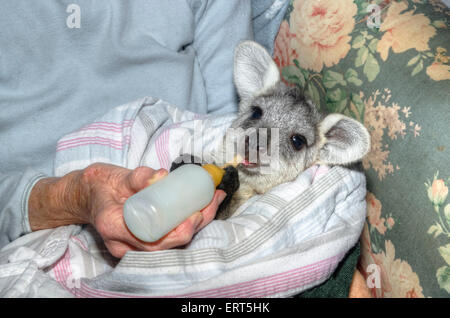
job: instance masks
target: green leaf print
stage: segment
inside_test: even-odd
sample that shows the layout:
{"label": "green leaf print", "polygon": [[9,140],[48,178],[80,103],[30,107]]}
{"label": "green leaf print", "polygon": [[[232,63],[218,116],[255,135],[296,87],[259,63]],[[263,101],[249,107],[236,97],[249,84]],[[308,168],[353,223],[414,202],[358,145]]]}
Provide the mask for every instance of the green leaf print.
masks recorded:
{"label": "green leaf print", "polygon": [[380,70],[379,64],[373,54],[369,53],[367,57],[367,59],[364,65],[363,72],[367,77],[370,83],[371,82],[377,77],[377,76]]}
{"label": "green leaf print", "polygon": [[326,70],[323,77],[323,83],[326,88],[333,88],[336,84],[340,84],[344,86],[346,85],[346,80],[345,82],[344,77],[342,74],[332,71]]}
{"label": "green leaf print", "polygon": [[427,234],[433,235],[434,238],[438,237],[439,235],[443,234],[443,232],[442,228],[439,223],[437,223],[433,225],[428,229]]}
{"label": "green leaf print", "polygon": [[357,119],[363,122],[364,118],[365,105],[361,98],[358,94],[352,93],[351,94],[351,100],[355,106],[357,111],[358,111],[358,114],[355,114]]}
{"label": "green leaf print", "polygon": [[447,265],[450,265],[450,244],[447,244],[447,245],[439,247],[438,249],[441,255],[444,259],[446,261]]}
{"label": "green leaf print", "polygon": [[363,35],[359,35],[355,37],[352,42],[352,48],[357,49],[362,48],[360,47],[364,46],[364,45],[366,41]]}
{"label": "green leaf print", "polygon": [[369,51],[367,47],[363,46],[364,47],[359,48],[357,52],[357,56],[355,62],[355,66],[358,67],[359,67],[365,64],[367,58],[369,53]]}
{"label": "green leaf print", "polygon": [[368,46],[369,50],[373,53],[377,52],[376,51],[377,45],[379,40],[376,38],[375,38],[371,40]]}
{"label": "green leaf print", "polygon": [[317,107],[320,107],[321,103],[320,102],[320,95],[315,85],[311,83],[308,83],[308,87],[307,92],[309,96]]}
{"label": "green leaf print", "polygon": [[415,76],[418,73],[423,69],[423,60],[421,60],[416,66],[413,70],[411,74],[411,76]]}
{"label": "green leaf print", "polygon": [[326,96],[327,106],[328,110],[334,112],[342,112],[345,108],[347,104],[347,93],[343,90],[340,88],[336,88],[336,89],[328,91],[327,92]]}
{"label": "green leaf print", "polygon": [[437,280],[440,287],[450,293],[450,267],[448,266],[443,266],[438,269],[436,273]]}
{"label": "green leaf print", "polygon": [[419,54],[417,55],[408,61],[407,66],[410,66],[417,63],[419,60],[421,55]]}
{"label": "green leaf print", "polygon": [[299,68],[293,65],[289,65],[283,68],[281,73],[284,79],[290,83],[294,84],[298,84],[299,86],[303,88],[305,86],[306,82],[304,75]]}
{"label": "green leaf print", "polygon": [[351,83],[356,86],[361,86],[363,81],[358,78],[358,74],[354,69],[350,68],[346,71],[346,72],[344,76],[345,80],[350,83]]}

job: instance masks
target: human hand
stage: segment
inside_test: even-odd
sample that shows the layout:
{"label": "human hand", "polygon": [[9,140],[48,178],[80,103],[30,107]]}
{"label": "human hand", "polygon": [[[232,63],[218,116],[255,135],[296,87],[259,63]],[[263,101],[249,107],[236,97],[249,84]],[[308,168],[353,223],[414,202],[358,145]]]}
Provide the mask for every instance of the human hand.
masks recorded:
{"label": "human hand", "polygon": [[[49,178],[39,181],[33,189],[29,200],[29,212],[30,224],[33,230],[77,223],[89,223],[93,225],[104,240],[106,246],[113,256],[121,258],[127,251],[134,250],[152,251],[167,249],[187,244],[191,240],[193,235],[213,220],[218,207],[225,197],[225,192],[217,190],[211,203],[201,211],[195,213],[182,223],[158,241],[151,243],[144,242],[133,236],[126,226],[123,216],[123,206],[128,197],[159,180],[167,174],[166,170],[161,169],[156,171],[147,167],[141,167],[131,170],[110,164],[96,163],[82,170],[75,171],[61,178]],[[51,203],[43,210],[42,200],[47,200]],[[48,193],[57,194],[52,196]]]}

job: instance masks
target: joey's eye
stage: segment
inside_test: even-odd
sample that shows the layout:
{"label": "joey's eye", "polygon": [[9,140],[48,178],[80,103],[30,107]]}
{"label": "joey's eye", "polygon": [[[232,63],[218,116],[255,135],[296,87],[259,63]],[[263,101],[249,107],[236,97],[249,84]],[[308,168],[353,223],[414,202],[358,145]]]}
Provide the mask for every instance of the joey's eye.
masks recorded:
{"label": "joey's eye", "polygon": [[307,144],[306,139],[304,136],[297,134],[295,134],[291,136],[291,141],[293,146],[295,150],[299,151],[300,150]]}
{"label": "joey's eye", "polygon": [[263,112],[261,108],[257,106],[253,106],[252,108],[252,112],[251,117],[253,119],[260,119],[262,116]]}

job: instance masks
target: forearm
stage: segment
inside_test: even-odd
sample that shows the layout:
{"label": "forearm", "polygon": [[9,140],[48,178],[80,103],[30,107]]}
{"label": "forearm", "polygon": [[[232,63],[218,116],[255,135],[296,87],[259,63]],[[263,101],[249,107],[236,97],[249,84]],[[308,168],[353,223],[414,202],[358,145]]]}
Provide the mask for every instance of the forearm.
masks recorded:
{"label": "forearm", "polygon": [[30,194],[28,204],[28,213],[30,226],[33,231],[72,224],[84,224],[89,223],[89,218],[87,206],[87,196],[81,182],[82,176],[82,171],[74,171],[62,177],[44,178],[37,182]]}
{"label": "forearm", "polygon": [[0,249],[7,244],[25,234],[31,232],[28,219],[28,207],[27,205],[29,194],[33,185],[39,180],[46,176],[41,173],[29,168],[18,172],[12,171],[8,173],[4,170],[0,172]]}

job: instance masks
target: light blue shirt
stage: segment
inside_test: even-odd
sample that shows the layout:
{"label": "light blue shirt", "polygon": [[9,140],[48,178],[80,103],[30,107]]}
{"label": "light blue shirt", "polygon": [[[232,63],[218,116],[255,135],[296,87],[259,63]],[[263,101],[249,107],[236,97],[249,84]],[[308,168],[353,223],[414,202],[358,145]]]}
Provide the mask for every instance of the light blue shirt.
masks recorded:
{"label": "light blue shirt", "polygon": [[[52,175],[54,154],[57,140],[64,135],[89,123],[115,106],[146,96],[154,96],[179,107],[199,113],[223,113],[236,111],[237,97],[232,81],[234,47],[242,40],[253,39],[251,1],[247,0],[105,0],[101,1],[83,0],[50,0],[40,1],[18,0],[1,0],[0,8],[0,151],[0,247],[30,231],[27,204],[30,191],[39,178]],[[271,27],[273,35],[279,25]]]}

